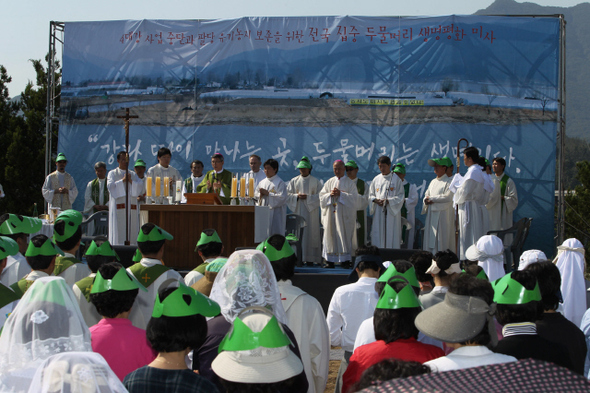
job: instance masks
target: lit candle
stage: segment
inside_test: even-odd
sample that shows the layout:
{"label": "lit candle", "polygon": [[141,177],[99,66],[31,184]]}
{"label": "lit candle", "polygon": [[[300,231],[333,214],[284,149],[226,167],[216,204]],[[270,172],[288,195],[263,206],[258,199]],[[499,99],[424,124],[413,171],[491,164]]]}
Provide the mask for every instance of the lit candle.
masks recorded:
{"label": "lit candle", "polygon": [[248,196],[251,198],[255,197],[254,196],[254,179],[255,178],[251,177],[249,179],[249,185]]}
{"label": "lit candle", "polygon": [[241,197],[245,197],[246,195],[246,182],[245,175],[243,175],[240,180],[240,195]]}
{"label": "lit candle", "polygon": [[146,179],[146,196],[148,197],[152,197],[152,177],[150,176],[149,175]]}
{"label": "lit candle", "polygon": [[170,178],[166,176],[165,178],[164,176],[164,196],[167,197],[170,195]]}
{"label": "lit candle", "polygon": [[155,191],[156,197],[159,197],[161,194],[161,177],[157,176],[156,178],[156,182]]}
{"label": "lit candle", "polygon": [[233,198],[237,197],[237,177],[234,175],[232,179],[231,196]]}

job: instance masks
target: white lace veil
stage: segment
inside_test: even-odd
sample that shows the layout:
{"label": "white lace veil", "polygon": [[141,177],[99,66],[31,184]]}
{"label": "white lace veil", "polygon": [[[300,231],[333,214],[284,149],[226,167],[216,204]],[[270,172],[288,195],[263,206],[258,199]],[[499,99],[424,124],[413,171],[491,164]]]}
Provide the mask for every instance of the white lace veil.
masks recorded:
{"label": "white lace veil", "polygon": [[100,354],[91,352],[65,352],[50,357],[41,363],[34,375],[33,380],[29,389],[29,393],[57,393],[61,392],[65,393],[76,392],[99,392],[103,393],[114,392],[127,392],[124,386],[116,375],[110,368],[106,361]]}
{"label": "white lace veil", "polygon": [[261,306],[270,310],[282,324],[287,324],[287,318],[280,297],[278,286],[274,272],[268,259],[262,252],[255,250],[241,250],[233,253],[218,274],[215,280],[211,291],[210,298],[219,304],[223,315],[228,322],[232,323],[236,317],[244,308],[252,306]]}
{"label": "white lace veil", "polygon": [[0,387],[13,386],[14,390],[19,391],[17,385],[22,388],[22,384],[30,382],[31,372],[44,360],[53,355],[70,351],[92,351],[89,329],[84,321],[72,290],[61,277],[50,276],[37,279],[25,293],[12,313],[6,321],[0,339]]}

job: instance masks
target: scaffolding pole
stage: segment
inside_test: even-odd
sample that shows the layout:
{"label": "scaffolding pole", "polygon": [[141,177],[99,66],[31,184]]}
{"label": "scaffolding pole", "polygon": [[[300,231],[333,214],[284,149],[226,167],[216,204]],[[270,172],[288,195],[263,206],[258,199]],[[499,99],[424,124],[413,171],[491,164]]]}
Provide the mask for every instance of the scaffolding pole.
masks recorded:
{"label": "scaffolding pole", "polygon": [[558,130],[559,150],[557,166],[557,189],[558,193],[557,208],[557,245],[563,244],[565,237],[565,206],[564,183],[564,173],[566,125],[566,55],[566,23],[564,15],[559,15],[561,27],[560,30],[560,49],[559,72],[559,92],[558,115]]}

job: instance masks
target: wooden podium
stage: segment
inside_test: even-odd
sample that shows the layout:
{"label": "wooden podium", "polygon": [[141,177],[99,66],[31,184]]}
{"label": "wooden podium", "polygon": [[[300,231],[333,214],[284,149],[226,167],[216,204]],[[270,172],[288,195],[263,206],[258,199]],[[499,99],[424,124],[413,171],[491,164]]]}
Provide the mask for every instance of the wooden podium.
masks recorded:
{"label": "wooden podium", "polygon": [[218,194],[214,193],[185,193],[184,196],[186,197],[187,203],[192,205],[196,204],[205,205],[224,205],[220,198]]}

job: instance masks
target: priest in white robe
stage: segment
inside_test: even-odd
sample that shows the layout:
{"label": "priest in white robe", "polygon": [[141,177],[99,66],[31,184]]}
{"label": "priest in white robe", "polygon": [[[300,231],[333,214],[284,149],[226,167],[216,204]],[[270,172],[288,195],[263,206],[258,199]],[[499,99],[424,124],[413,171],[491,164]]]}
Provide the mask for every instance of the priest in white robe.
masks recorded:
{"label": "priest in white robe", "polygon": [[[249,157],[249,164],[251,169],[248,173],[248,178],[254,178],[254,189],[256,189],[260,181],[264,180],[266,177],[264,170],[261,169],[262,163],[261,158],[257,155],[254,154]],[[254,197],[249,195],[248,195],[250,197]]]}
{"label": "priest in white robe", "polygon": [[358,195],[356,207],[357,213],[357,222],[355,227],[356,231],[354,247],[354,252],[358,248],[364,246],[367,242],[367,208],[369,205],[368,192],[368,188],[365,182],[357,177],[359,171],[359,167],[354,160],[350,160],[345,163],[346,175],[356,184]]}
{"label": "priest in white robe", "polygon": [[393,172],[402,180],[402,185],[404,189],[404,202],[401,209],[401,213],[402,217],[405,217],[410,227],[408,230],[407,241],[405,248],[410,249],[414,249],[415,225],[415,210],[419,198],[416,186],[415,184],[411,184],[405,179],[406,175],[406,170],[404,164],[399,163],[395,165]]}
{"label": "priest in white robe", "polygon": [[109,242],[113,245],[123,245],[126,239],[126,235],[125,231],[126,227],[125,213],[126,207],[126,182],[129,182],[127,198],[127,202],[129,205],[128,214],[129,230],[128,237],[132,245],[136,243],[137,236],[139,228],[137,209],[137,198],[141,193],[143,189],[143,181],[132,171],[128,171],[128,155],[124,151],[117,153],[117,160],[119,167],[110,171],[107,177],[107,186],[110,193],[109,204]]}
{"label": "priest in white robe", "polygon": [[449,188],[451,180],[446,173],[448,167],[452,166],[452,162],[447,156],[441,159],[437,158],[428,160],[428,164],[434,168],[434,172],[437,177],[431,181],[425,193],[423,204],[422,214],[426,214],[423,243],[423,250],[431,252],[434,256],[438,251],[443,251],[449,249],[454,252],[456,250],[455,239],[455,213],[453,207],[453,194]]}
{"label": "priest in white robe", "polygon": [[[492,177],[495,187],[492,193],[489,201],[486,206],[488,210],[490,218],[490,230],[504,230],[513,226],[513,212],[518,205],[518,197],[516,187],[514,181],[504,172],[506,165],[504,158],[498,157],[493,159],[492,168],[494,174]],[[508,239],[504,240],[508,243]]]}
{"label": "priest in white robe", "polygon": [[302,260],[305,262],[321,264],[320,221],[320,208],[319,193],[322,186],[319,180],[311,175],[312,166],[307,157],[303,157],[296,167],[300,170],[300,175],[290,180],[287,186],[288,197],[287,202],[288,208],[294,213],[301,216],[305,219],[306,226],[303,232],[302,247]]}
{"label": "priest in white robe", "polygon": [[169,149],[165,147],[159,149],[157,154],[158,164],[149,168],[147,172],[147,176],[152,178],[152,184],[153,190],[152,195],[156,195],[155,189],[156,183],[156,177],[161,177],[160,188],[161,186],[160,195],[164,197],[164,178],[169,177],[169,196],[175,198],[176,192],[175,184],[178,180],[182,181],[183,179],[178,170],[170,165],[171,157],[171,153]]}
{"label": "priest in white robe", "polygon": [[485,182],[483,168],[477,164],[479,157],[479,153],[476,147],[469,147],[464,150],[463,157],[464,162],[468,169],[464,177],[459,174],[454,176],[449,188],[454,194],[453,203],[458,207],[459,225],[460,236],[459,237],[459,251],[461,260],[466,260],[465,252],[471,245],[475,244],[480,237],[484,235],[484,225],[483,216],[478,202],[484,198],[484,188]]}
{"label": "priest in white robe", "polygon": [[259,183],[256,189],[255,194],[260,206],[270,206],[270,228],[269,235],[277,234],[285,236],[286,227],[286,211],[288,194],[286,185],[277,174],[279,167],[278,162],[272,158],[264,162],[264,171],[267,177]]}
{"label": "priest in white robe", "polygon": [[[108,196],[109,198],[108,190],[106,186],[106,173],[107,175],[106,163],[99,161],[93,166],[97,177],[88,183],[85,192],[84,201],[85,201],[83,213],[90,215],[97,212],[97,211],[108,210]],[[87,233],[93,233],[89,229]]]}
{"label": "priest in white robe", "polygon": [[381,173],[374,178],[369,189],[370,211],[373,216],[371,232],[371,241],[373,245],[382,248],[390,248],[399,249],[401,244],[402,227],[401,222],[401,209],[405,200],[404,195],[404,188],[401,179],[391,171],[391,162],[389,157],[385,156],[381,156],[378,160],[378,165]]}
{"label": "priest in white robe", "polygon": [[320,193],[321,221],[324,228],[323,245],[323,250],[322,255],[331,268],[336,263],[350,262],[353,250],[356,222],[356,210],[358,195],[356,185],[345,174],[345,168],[343,160],[336,160],[333,165],[334,176],[325,183]]}
{"label": "priest in white robe", "polygon": [[181,203],[185,204],[187,201],[185,194],[188,193],[198,193],[197,189],[198,185],[202,182],[206,175],[203,173],[204,165],[200,160],[194,160],[191,164],[191,176],[185,179],[183,183],[181,194]]}
{"label": "priest in white robe", "polygon": [[78,194],[78,190],[73,177],[65,171],[67,164],[67,159],[63,153],[59,153],[56,159],[56,170],[47,176],[42,188],[42,193],[45,200],[48,204],[50,215],[52,209],[58,209],[61,211],[71,209],[74,202]]}

